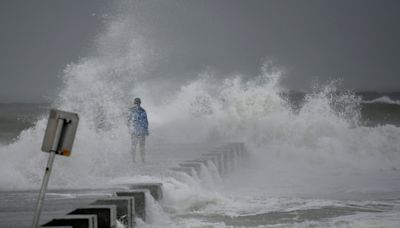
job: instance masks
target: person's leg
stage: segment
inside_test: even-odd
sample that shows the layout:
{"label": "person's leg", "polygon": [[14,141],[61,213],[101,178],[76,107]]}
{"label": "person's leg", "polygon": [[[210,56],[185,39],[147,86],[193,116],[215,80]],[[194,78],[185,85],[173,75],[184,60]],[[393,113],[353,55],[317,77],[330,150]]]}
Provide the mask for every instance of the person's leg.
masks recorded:
{"label": "person's leg", "polygon": [[138,137],[132,134],[131,137],[131,151],[134,164],[135,163],[137,162],[137,146],[139,139],[138,141]]}
{"label": "person's leg", "polygon": [[143,164],[145,161],[145,136],[140,136],[139,142],[140,150],[141,160]]}

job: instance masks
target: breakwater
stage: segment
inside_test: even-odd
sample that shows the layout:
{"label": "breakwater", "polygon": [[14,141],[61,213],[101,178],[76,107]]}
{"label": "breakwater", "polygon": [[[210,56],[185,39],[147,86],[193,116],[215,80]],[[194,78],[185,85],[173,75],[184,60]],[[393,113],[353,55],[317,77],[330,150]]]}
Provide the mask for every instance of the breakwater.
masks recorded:
{"label": "breakwater", "polygon": [[[125,227],[130,228],[135,227],[138,221],[146,223],[148,219],[149,205],[156,203],[162,209],[163,199],[163,182],[150,182],[142,181],[117,185],[113,188],[104,190],[97,198],[90,197],[90,199],[83,197],[80,200],[80,205],[61,216],[48,217],[41,223],[42,227],[62,227],[85,228],[104,228]],[[177,175],[189,176],[194,179],[200,179],[206,173],[213,173],[221,178],[228,176],[238,167],[240,162],[247,157],[247,152],[244,143],[226,143],[201,154],[198,158],[189,160],[181,161],[177,166],[168,168],[167,172],[171,172]],[[64,205],[53,205],[59,209]],[[67,192],[62,193],[67,195]],[[72,205],[65,205],[70,207]]]}

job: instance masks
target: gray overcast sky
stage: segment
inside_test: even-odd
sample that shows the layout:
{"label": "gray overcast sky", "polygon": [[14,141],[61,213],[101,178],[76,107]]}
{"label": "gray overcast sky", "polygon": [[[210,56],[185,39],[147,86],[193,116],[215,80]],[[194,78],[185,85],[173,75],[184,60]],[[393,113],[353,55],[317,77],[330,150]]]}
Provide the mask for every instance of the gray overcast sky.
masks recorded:
{"label": "gray overcast sky", "polygon": [[[144,1],[132,1],[124,5],[132,8],[122,10],[131,14],[139,34],[148,38],[150,42],[166,59],[155,64],[152,74],[163,74],[178,78],[210,68],[220,75],[235,73],[254,75],[258,73],[263,59],[271,58],[286,69],[285,85],[294,89],[307,89],[315,78],[323,81],[330,78],[344,78],[344,87],[365,90],[383,90],[400,91],[399,61],[400,57],[400,1],[394,0],[272,0],[208,0],[198,1],[166,0]],[[54,94],[61,83],[60,77],[66,65],[83,57],[93,48],[95,38],[104,28],[103,14],[111,15],[121,11],[106,0],[83,1],[79,0],[45,0],[35,1],[1,0],[0,5],[0,79],[0,102],[21,102],[43,101],[45,97]]]}

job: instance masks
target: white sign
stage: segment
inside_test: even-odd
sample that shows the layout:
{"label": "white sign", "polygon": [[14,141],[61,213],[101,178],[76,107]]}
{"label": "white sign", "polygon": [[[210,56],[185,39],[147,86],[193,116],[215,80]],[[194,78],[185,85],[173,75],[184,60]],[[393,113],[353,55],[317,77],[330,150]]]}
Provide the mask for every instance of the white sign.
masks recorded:
{"label": "white sign", "polygon": [[79,120],[78,114],[74,113],[51,109],[50,114],[42,146],[42,151],[47,152],[54,152],[59,155],[70,156],[78,124]]}

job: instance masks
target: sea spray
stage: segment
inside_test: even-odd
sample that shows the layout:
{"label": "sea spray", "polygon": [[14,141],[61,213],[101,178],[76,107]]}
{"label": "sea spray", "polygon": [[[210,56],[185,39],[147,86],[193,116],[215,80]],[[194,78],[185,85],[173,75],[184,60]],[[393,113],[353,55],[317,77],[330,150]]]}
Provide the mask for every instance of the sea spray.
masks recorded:
{"label": "sea spray", "polygon": [[270,115],[266,118],[255,118],[259,129],[263,129],[264,132],[259,132],[262,136],[256,136],[248,139],[247,141],[252,153],[252,162],[249,168],[235,176],[231,183],[237,183],[229,188],[238,190],[244,186],[250,186],[254,189],[260,189],[263,193],[276,194],[322,193],[327,194],[335,192],[364,191],[380,191],[384,189],[392,191],[400,188],[396,181],[397,170],[400,165],[399,152],[399,143],[394,141],[400,138],[398,127],[387,125],[375,127],[367,127],[360,125],[360,115],[359,108],[360,98],[349,92],[343,93],[337,92],[331,83],[320,87],[308,95],[296,113],[286,109],[282,109],[279,115]]}
{"label": "sea spray", "polygon": [[[149,115],[150,129],[149,145],[161,143],[197,143],[212,144],[227,141],[245,142],[254,160],[254,180],[263,177],[267,171],[276,187],[281,182],[275,173],[288,173],[283,182],[293,184],[305,182],[298,175],[308,177],[308,172],[323,173],[328,170],[334,174],[347,171],[356,172],[367,169],[373,171],[399,169],[400,131],[398,127],[387,125],[368,128],[359,124],[359,98],[350,92],[344,93],[338,92],[334,84],[318,86],[306,96],[305,100],[295,112],[284,95],[285,90],[280,84],[283,72],[270,63],[262,64],[259,76],[221,75],[206,71],[175,83],[173,87],[165,86],[171,80],[163,75],[149,77],[149,73],[159,62],[159,57],[150,46],[150,42],[138,31],[143,31],[130,14],[123,11],[106,22],[104,30],[97,38],[95,49],[88,56],[70,64],[64,71],[62,87],[51,107],[79,113],[81,119],[71,158],[56,158],[54,174],[50,185],[54,187],[69,187],[100,186],[109,179],[126,175],[132,171],[129,152],[130,142],[126,119],[128,107],[134,97],[140,96]],[[14,143],[0,147],[0,177],[1,189],[38,188],[47,154],[39,152],[47,117],[43,116],[32,128],[24,131]],[[326,180],[316,176],[315,183]]]}
{"label": "sea spray", "polygon": [[[190,141],[207,142],[217,139],[221,141],[244,141],[251,150],[260,160],[292,162],[324,167],[358,167],[362,166],[374,169],[389,169],[398,167],[399,129],[393,126],[364,127],[359,124],[358,97],[350,93],[339,93],[330,85],[324,86],[309,94],[297,111],[293,110],[282,94],[282,90],[278,83],[281,76],[281,72],[264,70],[256,79],[247,81],[238,76],[226,79],[218,86],[212,75],[202,76],[189,83],[182,85],[180,90],[159,105],[157,94],[147,94],[146,107],[149,114],[151,134],[157,135],[153,140],[150,136],[148,143],[168,142],[173,143],[183,139]],[[54,184],[77,186],[84,184],[94,185],[102,179],[121,175],[130,171],[128,159],[130,141],[126,123],[126,112],[129,102],[122,102],[122,83],[111,83],[104,93],[95,85],[108,83],[110,79],[105,76],[99,78],[93,77],[89,81],[78,80],[85,83],[88,89],[82,89],[73,92],[69,99],[65,96],[57,101],[60,108],[80,111],[81,121],[72,158],[61,158],[56,161],[63,170],[72,170],[68,173],[56,170],[54,175],[63,178],[55,178]],[[13,172],[19,179],[18,183],[10,183],[10,178],[2,177],[2,188],[8,188],[37,185],[41,176],[41,165],[46,157],[33,147],[39,149],[47,117],[43,117],[34,127],[23,132],[17,141],[10,145],[1,147],[3,159],[7,164],[4,173]],[[145,90],[147,84],[136,83],[131,91]],[[75,80],[86,76],[76,73],[68,76]],[[64,91],[72,89],[68,85]],[[83,177],[80,173],[88,174]]]}
{"label": "sea spray", "polygon": [[216,177],[215,179],[213,176],[214,173],[209,171],[208,167],[203,164],[200,164],[200,171],[199,178],[201,182],[201,185],[205,187],[203,188],[210,189],[215,188],[215,186],[218,186],[218,183],[215,182]]}
{"label": "sea spray", "polygon": [[160,204],[153,198],[149,192],[146,192],[145,197],[146,205],[146,223],[159,225],[162,224],[166,225],[167,224],[171,224],[170,218],[168,216],[163,210]]}
{"label": "sea spray", "polygon": [[208,171],[210,174],[210,175],[213,179],[213,181],[216,185],[217,186],[223,183],[217,167],[216,166],[213,161],[209,160],[208,161],[207,163]]}
{"label": "sea spray", "polygon": [[203,186],[200,185],[200,182],[192,182],[193,184],[188,184],[188,182],[181,182],[174,179],[169,179],[162,183],[164,188],[165,193],[165,197],[163,200],[163,206],[165,210],[171,213],[178,214],[183,214],[191,211],[195,211],[203,209],[211,204],[216,204],[225,198],[222,194],[215,191],[211,191]]}

